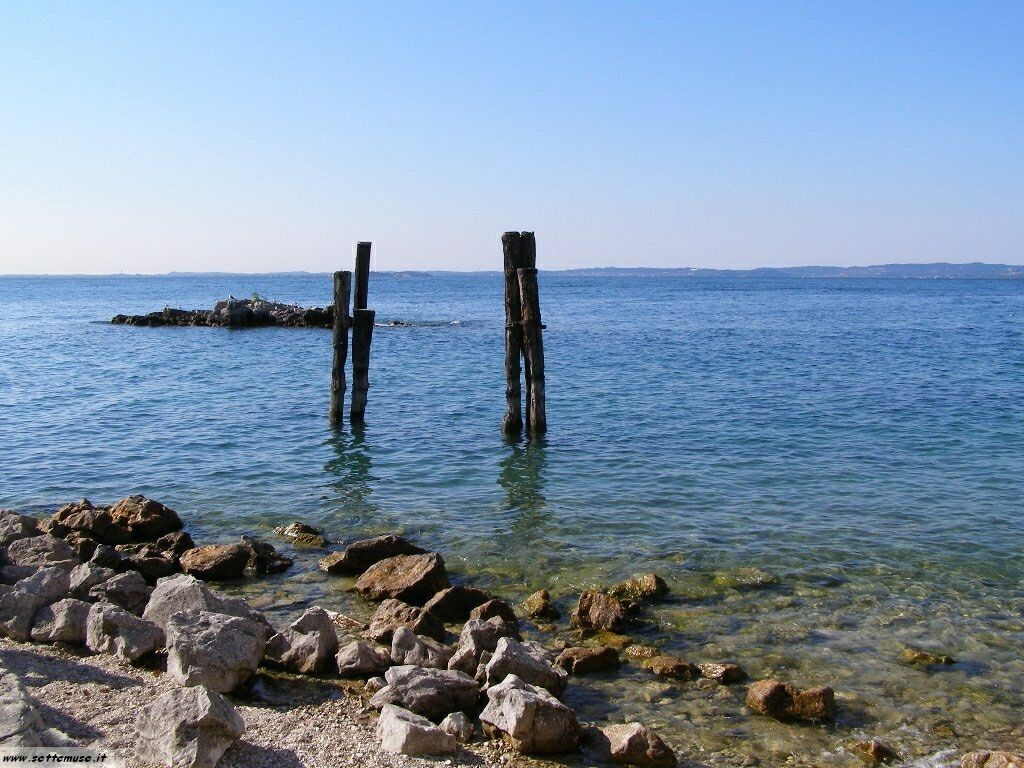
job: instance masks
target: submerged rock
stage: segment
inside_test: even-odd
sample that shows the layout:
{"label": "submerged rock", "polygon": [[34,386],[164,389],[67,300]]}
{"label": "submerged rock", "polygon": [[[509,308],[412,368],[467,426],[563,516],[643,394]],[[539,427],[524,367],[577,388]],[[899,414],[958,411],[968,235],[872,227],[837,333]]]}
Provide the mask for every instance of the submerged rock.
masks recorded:
{"label": "submerged rock", "polygon": [[299,521],[294,521],[288,525],[274,528],[274,533],[281,537],[290,540],[295,546],[314,548],[323,548],[328,543],[320,530]]}
{"label": "submerged rock", "polygon": [[771,573],[758,568],[750,567],[743,567],[730,571],[720,571],[713,577],[713,584],[718,587],[740,590],[748,590],[759,589],[778,584],[778,577]]}
{"label": "submerged rock", "polygon": [[220,694],[201,686],[173,689],[140,710],[135,723],[136,737],[135,755],[139,762],[183,768],[214,768],[222,755],[245,732],[245,723],[232,705]]}
{"label": "submerged rock", "polygon": [[454,753],[457,749],[457,741],[455,737],[440,728],[424,717],[392,704],[384,704],[377,724],[376,733],[383,751],[393,753],[411,755],[433,755]]}
{"label": "submerged rock", "polygon": [[443,559],[438,553],[428,553],[416,555],[400,555],[381,560],[371,566],[360,576],[355,585],[356,591],[371,600],[397,599],[415,605],[422,605],[438,592],[450,586]]}
{"label": "submerged rock", "polygon": [[1004,751],[994,751],[980,750],[965,754],[961,760],[961,768],[1024,768],[1024,753],[1015,753]]}
{"label": "submerged rock", "polygon": [[629,579],[614,586],[609,590],[609,594],[617,598],[631,603],[652,602],[658,601],[668,594],[669,589],[664,579],[654,573],[647,573],[634,576]]}
{"label": "submerged rock", "polygon": [[955,664],[955,660],[949,655],[933,652],[918,648],[908,646],[901,651],[900,662],[906,665],[922,668],[926,668],[934,666],[942,666]]}
{"label": "submerged rock", "polygon": [[672,768],[678,763],[675,754],[653,730],[637,722],[588,729],[586,735],[588,748],[596,753],[602,760],[644,768]]}
{"label": "submerged rock", "polygon": [[697,666],[678,657],[669,655],[659,655],[645,660],[644,666],[656,675],[677,680],[688,681],[697,679],[700,675],[700,671]]}
{"label": "submerged rock", "polygon": [[582,593],[576,608],[573,612],[571,620],[573,626],[583,629],[619,631],[625,623],[625,611],[620,601],[615,597],[593,590],[589,590]]}
{"label": "submerged rock", "polygon": [[588,647],[570,647],[563,650],[556,659],[556,664],[572,674],[577,675],[617,668],[620,663],[618,651],[612,647],[605,646],[596,648]]}
{"label": "submerged rock", "polygon": [[698,665],[698,668],[702,677],[713,680],[723,684],[729,684],[743,681],[747,678],[747,674],[739,665],[731,663],[703,663]]}
{"label": "submerged rock", "polygon": [[872,740],[856,742],[850,746],[850,750],[855,754],[862,758],[869,766],[875,766],[899,760],[900,756],[897,751],[885,743],[872,739]]}
{"label": "submerged rock", "polygon": [[830,721],[835,718],[835,707],[834,692],[832,688],[825,686],[803,689],[775,680],[764,680],[753,683],[748,689],[745,703],[752,711],[772,717],[779,720],[801,720],[813,722]]}
{"label": "submerged rock", "polygon": [[319,562],[320,569],[332,574],[340,574],[359,575],[378,562],[399,555],[409,555],[426,554],[425,550],[411,543],[402,537],[394,534],[389,534],[355,542],[347,547],[343,552],[332,553]]}
{"label": "submerged rock", "polygon": [[515,750],[525,754],[554,754],[572,752],[578,747],[580,728],[574,712],[544,688],[530,685],[514,675],[508,675],[500,685],[491,686],[487,691],[488,703],[479,717],[484,726],[508,741]]}
{"label": "submerged rock", "polygon": [[544,588],[533,593],[524,600],[521,605],[521,609],[527,617],[552,621],[559,618],[560,614],[553,602],[550,593]]}

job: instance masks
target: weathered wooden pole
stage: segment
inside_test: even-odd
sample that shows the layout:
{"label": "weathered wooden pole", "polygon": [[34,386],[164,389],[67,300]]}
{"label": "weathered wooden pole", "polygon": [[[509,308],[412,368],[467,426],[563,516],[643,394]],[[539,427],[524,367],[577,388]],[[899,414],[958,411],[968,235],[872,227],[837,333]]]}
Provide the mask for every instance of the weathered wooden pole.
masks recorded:
{"label": "weathered wooden pole", "polygon": [[534,268],[519,268],[517,272],[521,301],[524,358],[526,362],[527,392],[526,415],[527,430],[535,435],[543,434],[547,430],[545,392],[545,377],[542,326],[537,277],[538,271]]}
{"label": "weathered wooden pole", "polygon": [[368,293],[368,283],[370,267],[370,261],[372,242],[358,242],[356,247],[355,264],[355,288],[353,309],[367,309]]}
{"label": "weathered wooden pole", "polygon": [[357,424],[364,422],[369,382],[368,375],[369,371],[370,349],[375,317],[375,311],[363,308],[354,309],[352,340],[353,379],[350,416],[350,423]]}
{"label": "weathered wooden pole", "polygon": [[518,280],[516,272],[520,265],[521,249],[521,237],[519,232],[504,232],[501,237],[503,251],[505,322],[505,348],[506,410],[501,427],[505,434],[517,434],[523,427],[522,415],[520,372],[520,357],[522,346],[521,306],[519,294]]}
{"label": "weathered wooden pole", "polygon": [[351,321],[349,314],[349,305],[352,273],[347,271],[335,271],[333,277],[334,303],[334,315],[332,341],[333,353],[329,417],[332,425],[340,424],[343,410],[346,384],[345,368],[348,349],[348,331]]}

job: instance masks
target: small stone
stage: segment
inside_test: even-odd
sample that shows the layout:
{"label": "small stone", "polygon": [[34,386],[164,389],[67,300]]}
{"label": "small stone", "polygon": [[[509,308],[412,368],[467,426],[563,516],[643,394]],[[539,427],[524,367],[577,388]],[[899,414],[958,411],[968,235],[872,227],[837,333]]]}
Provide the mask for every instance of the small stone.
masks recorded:
{"label": "small stone", "polygon": [[456,712],[448,715],[441,721],[438,727],[443,731],[453,736],[460,743],[467,744],[472,741],[476,730],[473,723],[467,715],[462,712]]}
{"label": "small stone", "polygon": [[428,553],[419,555],[400,555],[379,561],[366,570],[355,583],[355,590],[370,600],[398,599],[413,605],[421,605],[426,602],[438,592],[449,586],[448,578],[443,559],[438,553]]}
{"label": "small stone", "polygon": [[623,606],[617,598],[593,590],[589,590],[582,593],[577,606],[572,615],[571,620],[573,626],[584,629],[619,631],[625,622],[625,612]]}
{"label": "small stone", "polygon": [[747,678],[747,674],[739,665],[731,663],[703,663],[698,665],[701,676],[705,678],[713,680],[722,684],[729,684],[743,681]]}
{"label": "small stone", "polygon": [[129,571],[117,575],[92,587],[88,593],[88,598],[93,601],[105,601],[115,604],[136,615],[141,616],[147,604],[152,591],[144,579],[138,572]]}
{"label": "small stone", "polygon": [[677,764],[677,758],[673,752],[654,731],[637,722],[607,726],[599,730],[607,743],[608,758],[613,762],[626,765],[638,766],[642,768],[671,768]]}
{"label": "small stone", "polygon": [[36,612],[31,629],[31,639],[36,642],[45,643],[61,643],[73,646],[85,646],[86,638],[87,619],[91,607],[89,603],[71,598],[66,598],[43,607]]}
{"label": "small stone", "polygon": [[935,666],[951,665],[956,662],[951,656],[944,654],[931,652],[923,649],[911,647],[905,647],[901,653],[900,662],[906,665],[924,668]]}
{"label": "small stone", "polygon": [[375,676],[366,680],[364,684],[364,690],[372,696],[374,694],[383,688],[387,685],[385,678],[381,676]]}
{"label": "small stone", "polygon": [[245,723],[232,705],[220,694],[201,686],[173,689],[141,709],[135,722],[136,736],[135,756],[142,763],[173,766],[177,768],[214,768],[223,754],[245,731]]}
{"label": "small stone", "polygon": [[399,627],[394,631],[391,648],[391,659],[395,665],[411,665],[431,668],[446,669],[453,653],[452,649],[428,637],[416,635],[413,631],[406,627]]}
{"label": "small stone", "polygon": [[347,547],[343,552],[333,553],[322,559],[319,564],[320,569],[332,574],[343,574],[356,575],[360,574],[379,561],[399,555],[409,555],[426,554],[425,550],[409,542],[402,537],[394,534],[389,534],[355,542]]}
{"label": "small stone", "polygon": [[652,646],[644,645],[634,644],[626,647],[623,652],[626,656],[632,659],[650,659],[662,654],[658,649]]}
{"label": "small stone", "polygon": [[382,707],[376,731],[382,750],[392,753],[411,755],[430,755],[454,753],[457,749],[457,742],[455,737],[439,728],[426,718],[392,704],[386,704]]}
{"label": "small stone", "polygon": [[559,618],[560,614],[553,602],[550,593],[544,588],[533,593],[522,602],[521,607],[524,614],[531,618],[553,621]]}
{"label": "small stone", "polygon": [[572,674],[578,675],[618,668],[620,662],[618,652],[613,648],[605,646],[596,648],[588,647],[572,647],[564,649],[557,658],[555,663]]}
{"label": "small stone", "polygon": [[901,759],[899,753],[891,747],[884,743],[877,740],[870,740],[857,742],[851,745],[850,750],[862,758],[869,766],[876,766]]}
{"label": "small stone", "polygon": [[662,677],[685,681],[696,680],[700,675],[700,670],[695,665],[675,656],[667,655],[660,655],[646,660],[644,665],[655,674]]}
{"label": "small stone", "polygon": [[473,609],[487,602],[490,598],[488,594],[478,589],[456,585],[442,590],[435,594],[424,606],[424,611],[433,615],[443,622],[454,623],[466,621]]}

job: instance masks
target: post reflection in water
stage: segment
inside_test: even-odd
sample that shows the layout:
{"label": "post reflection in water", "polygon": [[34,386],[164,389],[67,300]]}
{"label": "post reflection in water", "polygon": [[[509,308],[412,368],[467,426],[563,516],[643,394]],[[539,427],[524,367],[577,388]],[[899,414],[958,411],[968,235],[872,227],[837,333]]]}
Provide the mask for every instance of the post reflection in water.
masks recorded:
{"label": "post reflection in water", "polygon": [[547,502],[543,492],[546,461],[547,441],[543,438],[535,438],[524,442],[508,441],[510,452],[501,460],[501,470],[498,482],[507,493],[506,504],[508,511],[516,513],[510,532],[519,535],[526,534],[537,535],[541,526],[547,521]]}
{"label": "post reflection in water", "polygon": [[347,429],[334,429],[328,441],[336,455],[324,465],[324,469],[328,476],[327,487],[334,491],[330,497],[331,512],[343,514],[349,520],[370,517],[379,508],[371,501],[372,489],[371,482],[375,479],[371,473],[372,464],[370,445],[366,440],[365,425],[348,425]]}

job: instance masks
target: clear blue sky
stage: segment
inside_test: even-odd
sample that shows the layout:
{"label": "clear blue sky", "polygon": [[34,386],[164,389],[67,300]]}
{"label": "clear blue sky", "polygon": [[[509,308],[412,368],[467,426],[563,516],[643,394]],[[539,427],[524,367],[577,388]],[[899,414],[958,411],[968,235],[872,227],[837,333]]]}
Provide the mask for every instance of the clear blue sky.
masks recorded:
{"label": "clear blue sky", "polygon": [[377,269],[492,269],[500,263],[498,234],[505,229],[536,229],[540,266],[638,265],[732,267],[925,261],[1024,261],[1024,2],[1002,2],[529,2],[50,3],[34,0],[0,5],[0,273],[321,270],[348,265],[356,239],[374,240]]}

